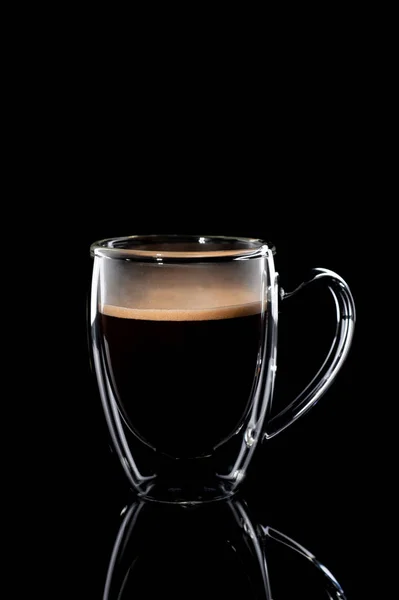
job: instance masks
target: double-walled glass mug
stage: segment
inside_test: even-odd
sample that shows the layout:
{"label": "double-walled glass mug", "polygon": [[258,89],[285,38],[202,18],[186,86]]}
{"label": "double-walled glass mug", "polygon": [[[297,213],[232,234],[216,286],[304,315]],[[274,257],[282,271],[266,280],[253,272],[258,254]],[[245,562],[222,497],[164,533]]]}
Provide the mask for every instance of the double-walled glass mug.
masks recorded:
{"label": "double-walled glass mug", "polygon": [[94,258],[91,303],[91,330],[94,364],[100,393],[111,438],[126,475],[139,496],[154,501],[192,503],[227,498],[236,492],[245,475],[257,445],[263,440],[275,436],[308,410],[328,388],[345,360],[353,335],[355,316],[354,302],[348,286],[340,276],[329,270],[314,268],[309,279],[296,290],[319,280],[328,286],[335,301],[337,317],[336,333],[330,351],[321,368],[304,391],[277,415],[271,417],[270,410],[277,365],[277,336],[278,302],[288,296],[279,285],[272,250],[263,240],[245,238],[149,235],[102,240],[90,246]]}

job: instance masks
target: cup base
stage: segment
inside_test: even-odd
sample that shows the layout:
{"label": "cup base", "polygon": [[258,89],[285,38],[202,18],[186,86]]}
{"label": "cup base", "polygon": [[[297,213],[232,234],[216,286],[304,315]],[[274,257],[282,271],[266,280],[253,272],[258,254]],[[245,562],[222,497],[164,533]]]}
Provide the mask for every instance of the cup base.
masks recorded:
{"label": "cup base", "polygon": [[228,490],[224,484],[219,482],[207,485],[203,483],[192,482],[183,484],[175,483],[170,483],[166,484],[159,482],[151,484],[146,491],[138,494],[139,498],[145,501],[169,504],[194,505],[229,499],[235,495],[236,490]]}

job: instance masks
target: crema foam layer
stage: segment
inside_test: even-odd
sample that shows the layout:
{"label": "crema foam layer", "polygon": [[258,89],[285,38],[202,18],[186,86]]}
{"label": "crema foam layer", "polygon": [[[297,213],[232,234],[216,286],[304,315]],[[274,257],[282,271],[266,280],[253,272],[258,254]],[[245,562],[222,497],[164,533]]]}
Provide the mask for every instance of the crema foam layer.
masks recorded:
{"label": "crema foam layer", "polygon": [[238,305],[223,306],[214,308],[184,309],[135,308],[129,308],[107,304],[102,307],[101,312],[105,315],[122,319],[131,319],[155,321],[199,321],[228,319],[247,316],[257,314],[261,312],[261,301]]}

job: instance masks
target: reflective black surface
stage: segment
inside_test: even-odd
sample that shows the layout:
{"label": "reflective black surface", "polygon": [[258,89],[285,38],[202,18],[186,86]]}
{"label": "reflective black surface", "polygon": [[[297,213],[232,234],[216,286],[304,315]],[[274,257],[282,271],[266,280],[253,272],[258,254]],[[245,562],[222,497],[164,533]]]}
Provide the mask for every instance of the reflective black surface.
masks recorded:
{"label": "reflective black surface", "polygon": [[157,598],[165,596],[183,600],[191,596],[194,590],[197,597],[217,599],[238,597],[271,600],[297,597],[318,600],[322,598],[345,600],[344,592],[330,571],[302,546],[280,532],[251,519],[250,512],[245,502],[237,498],[233,500],[192,507],[174,506],[140,502],[134,502],[122,510],[122,519],[109,562],[103,596],[104,600],[124,600],[135,597]]}

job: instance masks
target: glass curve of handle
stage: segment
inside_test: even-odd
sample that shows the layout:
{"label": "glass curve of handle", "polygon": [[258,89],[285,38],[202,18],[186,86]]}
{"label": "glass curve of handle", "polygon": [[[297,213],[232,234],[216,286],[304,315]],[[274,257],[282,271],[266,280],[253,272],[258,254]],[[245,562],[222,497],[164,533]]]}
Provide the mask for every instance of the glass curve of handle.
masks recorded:
{"label": "glass curve of handle", "polygon": [[326,588],[325,590],[330,600],[346,600],[346,597],[341,586],[330,570],[325,567],[314,555],[301,545],[292,539],[280,532],[268,526],[265,527],[261,525],[258,526],[265,556],[267,560],[267,551],[268,541],[271,540],[281,545],[283,545],[296,552],[304,558],[311,562],[318,571]]}
{"label": "glass curve of handle", "polygon": [[295,295],[301,290],[311,284],[319,283],[327,285],[334,299],[336,308],[336,329],[332,345],[324,362],[314,377],[304,390],[284,409],[268,421],[263,439],[270,439],[282,431],[304,414],[315,405],[331,384],[342,366],[345,360],[352,341],[356,316],[354,301],[349,287],[343,279],[333,271],[321,268],[316,268],[311,270],[309,278],[302,283],[294,290],[288,293],[280,287],[280,297],[283,301]]}

